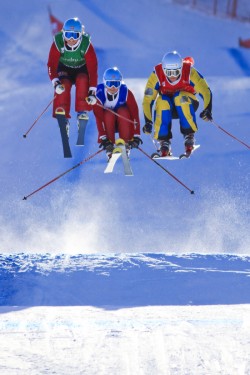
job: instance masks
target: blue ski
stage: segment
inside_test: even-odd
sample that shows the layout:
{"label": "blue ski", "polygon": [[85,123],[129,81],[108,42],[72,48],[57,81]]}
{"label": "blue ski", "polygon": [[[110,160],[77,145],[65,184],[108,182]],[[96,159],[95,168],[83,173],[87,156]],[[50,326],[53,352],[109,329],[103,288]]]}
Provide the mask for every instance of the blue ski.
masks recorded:
{"label": "blue ski", "polygon": [[68,122],[64,114],[58,114],[57,112],[56,117],[59,125],[62,142],[63,148],[64,157],[67,158],[71,158],[72,156],[69,143],[69,139],[67,130]]}
{"label": "blue ski", "polygon": [[85,132],[88,121],[87,119],[83,119],[79,118],[78,121],[78,136],[76,145],[80,146],[84,146],[85,134]]}

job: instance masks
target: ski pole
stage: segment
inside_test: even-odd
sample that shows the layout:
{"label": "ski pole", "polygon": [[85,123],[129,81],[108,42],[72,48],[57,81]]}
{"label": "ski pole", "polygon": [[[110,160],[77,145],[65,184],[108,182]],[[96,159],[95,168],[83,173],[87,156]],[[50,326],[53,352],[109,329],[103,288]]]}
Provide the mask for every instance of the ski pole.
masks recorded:
{"label": "ski pole", "polygon": [[23,135],[24,139],[25,137],[26,139],[27,135],[38,121],[41,117],[47,110],[54,100],[56,96],[56,94],[53,98],[42,112],[33,123],[26,133],[24,134]]}
{"label": "ski pole", "polygon": [[104,150],[102,149],[101,149],[85,159],[80,162],[64,172],[51,180],[42,186],[26,196],[24,196],[23,200],[27,200],[27,198],[28,198],[46,187],[62,177],[71,171],[75,169],[81,165],[88,161],[98,154]]}
{"label": "ski pole", "polygon": [[156,150],[157,152],[158,150],[157,143],[156,142],[153,135],[151,134],[150,133],[150,137],[154,146]]}
{"label": "ski pole", "polygon": [[119,117],[131,123],[136,127],[137,123],[134,119],[134,121],[125,117],[121,115],[120,115],[114,111],[109,108],[105,107],[97,102],[96,105],[106,110],[107,110],[112,113],[118,117]]}
{"label": "ski pole", "polygon": [[245,143],[237,138],[233,135],[231,134],[216,123],[212,120],[210,121],[218,128],[224,132],[228,135],[230,136],[245,146],[249,149],[250,149],[250,146]]}
{"label": "ski pole", "polygon": [[192,194],[194,194],[194,191],[192,190],[188,187],[175,176],[165,168],[158,162],[154,159],[148,154],[143,150],[139,147],[138,148],[139,150],[152,161],[165,171],[167,173],[180,184]]}

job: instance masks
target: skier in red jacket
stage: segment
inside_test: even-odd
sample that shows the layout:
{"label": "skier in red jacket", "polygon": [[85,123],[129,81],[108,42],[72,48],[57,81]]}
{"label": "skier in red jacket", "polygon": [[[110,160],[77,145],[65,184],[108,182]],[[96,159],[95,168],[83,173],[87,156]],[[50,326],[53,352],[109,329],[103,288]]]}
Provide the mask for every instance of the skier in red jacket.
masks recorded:
{"label": "skier in red jacket", "polygon": [[94,114],[96,118],[98,133],[98,141],[105,150],[109,158],[110,157],[114,147],[116,133],[125,141],[127,149],[138,147],[142,142],[140,135],[140,125],[138,105],[133,94],[122,80],[122,76],[117,67],[106,69],[103,76],[103,83],[98,84],[96,93],[97,103],[94,107]]}
{"label": "skier in red jacket", "polygon": [[[81,23],[78,18],[72,18],[67,20],[64,24],[62,31],[56,34],[49,53],[48,62],[48,73],[54,87],[55,93],[55,98],[53,104],[53,117],[57,117],[57,114],[64,115],[66,119],[70,118],[71,96],[71,89],[74,84],[76,89],[75,96],[75,108],[78,118],[88,120],[88,112],[92,109],[91,105],[95,104],[96,100],[95,96],[97,83],[97,57],[93,46],[90,40],[90,36],[84,32],[84,27]],[[88,103],[85,101],[88,96]]]}

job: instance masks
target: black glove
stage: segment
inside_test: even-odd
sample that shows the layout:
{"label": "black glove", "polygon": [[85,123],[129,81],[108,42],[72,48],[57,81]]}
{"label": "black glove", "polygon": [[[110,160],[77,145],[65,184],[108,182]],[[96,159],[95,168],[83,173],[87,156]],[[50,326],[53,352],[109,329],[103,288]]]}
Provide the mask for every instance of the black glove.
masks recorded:
{"label": "black glove", "polygon": [[132,137],[134,138],[128,142],[129,145],[131,149],[134,148],[138,148],[143,142],[139,136],[134,136],[136,137]]}
{"label": "black glove", "polygon": [[107,138],[103,138],[105,139],[102,139],[100,144],[99,147],[99,148],[103,148],[103,150],[109,151],[111,148],[111,146],[113,150],[113,143]]}
{"label": "black glove", "polygon": [[142,129],[145,134],[151,134],[152,132],[153,124],[152,126],[152,121],[147,121],[145,125],[144,125]]}
{"label": "black glove", "polygon": [[88,98],[87,96],[86,100],[89,105],[95,105],[97,101],[96,95],[96,91],[94,90],[89,90],[88,94]]}
{"label": "black glove", "polygon": [[211,110],[209,108],[205,108],[200,114],[200,118],[204,120],[205,121],[211,121],[213,120]]}

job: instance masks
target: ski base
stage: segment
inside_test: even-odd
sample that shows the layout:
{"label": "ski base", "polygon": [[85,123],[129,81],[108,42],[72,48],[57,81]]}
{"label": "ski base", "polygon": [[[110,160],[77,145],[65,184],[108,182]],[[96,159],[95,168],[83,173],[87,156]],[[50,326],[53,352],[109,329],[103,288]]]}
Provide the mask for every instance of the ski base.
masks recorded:
{"label": "ski base", "polygon": [[120,138],[116,140],[115,143],[121,150],[122,151],[121,154],[124,168],[124,172],[126,176],[133,176],[133,172],[131,167],[130,162],[126,149],[126,144],[124,140]]}
{"label": "ski base", "polygon": [[78,136],[76,144],[78,146],[84,146],[86,126],[87,126],[88,120],[86,119],[78,119]]}
{"label": "ski base", "polygon": [[189,158],[194,151],[200,147],[200,145],[195,145],[194,148],[190,154],[184,153],[179,156],[170,155],[168,156],[163,157],[158,154],[157,152],[152,154],[151,157],[152,159],[165,160],[178,160],[186,158]]}
{"label": "ski base", "polygon": [[63,148],[64,158],[71,158],[72,156],[70,147],[69,143],[69,139],[67,130],[67,126],[68,122],[64,114],[61,114],[57,113],[56,116],[58,123],[60,131]]}
{"label": "ski base", "polygon": [[157,153],[153,153],[151,156],[152,159],[157,159],[172,160],[178,160],[179,158],[179,157],[171,155],[163,157],[164,156],[161,156]]}

